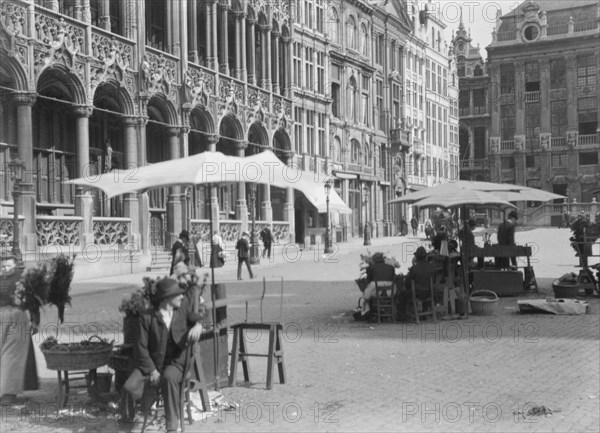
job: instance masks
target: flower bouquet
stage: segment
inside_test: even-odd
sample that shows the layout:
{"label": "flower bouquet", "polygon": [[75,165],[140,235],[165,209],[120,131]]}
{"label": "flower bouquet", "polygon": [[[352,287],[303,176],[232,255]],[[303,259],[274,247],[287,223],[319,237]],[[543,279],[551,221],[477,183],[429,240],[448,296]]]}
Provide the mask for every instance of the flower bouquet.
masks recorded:
{"label": "flower bouquet", "polygon": [[61,325],[64,321],[64,311],[66,305],[71,305],[70,287],[74,273],[74,266],[75,254],[71,259],[61,254],[52,260],[51,265],[52,275],[48,300],[49,303],[55,305],[58,309],[58,315]]}
{"label": "flower bouquet", "polygon": [[24,272],[20,280],[16,284],[16,288],[13,299],[15,305],[25,311],[29,311],[31,320],[35,327],[39,326],[40,320],[40,309],[48,303],[49,293],[50,289],[51,275],[46,264],[38,262],[35,266],[27,268]]}
{"label": "flower bouquet", "polygon": [[372,265],[377,262],[383,262],[390,265],[394,266],[396,268],[400,268],[400,264],[398,260],[388,252],[387,254],[382,252],[376,252],[372,254],[367,250],[367,254],[361,254],[360,257],[361,260],[359,266],[359,277],[355,280],[361,292],[364,292],[368,285],[367,274],[367,269]]}

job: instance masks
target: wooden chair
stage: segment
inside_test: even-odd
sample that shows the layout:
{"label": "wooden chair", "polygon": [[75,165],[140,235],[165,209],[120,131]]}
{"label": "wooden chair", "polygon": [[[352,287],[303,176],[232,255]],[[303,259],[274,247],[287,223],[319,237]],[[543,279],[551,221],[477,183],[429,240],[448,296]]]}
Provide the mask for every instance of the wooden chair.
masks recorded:
{"label": "wooden chair", "polygon": [[429,296],[425,299],[421,299],[422,304],[429,303],[430,305],[430,310],[426,311],[423,305],[423,311],[419,312],[418,309],[416,292],[414,280],[411,282],[412,300],[414,315],[409,315],[417,320],[415,321],[419,325],[421,317],[427,317],[431,316],[434,322],[437,322],[436,314],[435,301],[434,291],[433,286],[433,280],[431,277],[429,284],[430,291]]}
{"label": "wooden chair", "polygon": [[387,284],[382,284],[375,279],[375,296],[371,301],[371,317],[374,317],[374,313],[376,313],[378,323],[381,323],[381,319],[391,319],[392,323],[395,323],[396,319],[396,304],[395,300],[396,296],[396,285],[395,280]]}

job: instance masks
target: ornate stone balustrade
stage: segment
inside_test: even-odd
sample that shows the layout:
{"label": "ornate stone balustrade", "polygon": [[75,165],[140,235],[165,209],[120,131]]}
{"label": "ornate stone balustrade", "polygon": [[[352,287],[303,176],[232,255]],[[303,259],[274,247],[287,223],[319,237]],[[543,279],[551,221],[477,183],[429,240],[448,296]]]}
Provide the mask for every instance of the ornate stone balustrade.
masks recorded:
{"label": "ornate stone balustrade", "polygon": [[10,34],[14,36],[23,35],[28,36],[27,25],[28,21],[27,16],[27,3],[19,0],[14,0],[0,3],[0,25]]}
{"label": "ornate stone balustrade", "polygon": [[69,17],[41,7],[35,4],[35,32],[34,37],[37,41],[54,49],[60,49],[63,45],[72,53],[77,53],[88,54],[86,37],[85,24]]}
{"label": "ornate stone balustrade", "polygon": [[224,220],[220,222],[220,233],[224,241],[228,242],[229,241],[236,241],[240,238],[241,234],[241,229],[242,225],[241,221],[237,220]]}
{"label": "ornate stone balustrade", "polygon": [[274,243],[285,243],[289,242],[289,235],[290,231],[288,222],[284,222],[274,221],[272,224],[272,232],[274,240]]}
{"label": "ornate stone balustrade", "polygon": [[37,247],[56,246],[69,246],[73,245],[77,246],[81,246],[81,227],[83,219],[79,217],[38,216],[36,218]]}
{"label": "ornate stone balustrade", "polygon": [[199,237],[204,242],[209,242],[212,236],[210,230],[210,220],[201,220],[197,219],[197,220],[192,219],[190,222],[191,227],[190,232],[191,238],[195,238]]}
{"label": "ornate stone balustrade", "polygon": [[[8,249],[12,247],[13,237],[13,220],[12,216],[10,217],[0,217],[0,250],[4,250]],[[24,218],[20,216],[19,221],[20,227],[22,228]]]}
{"label": "ornate stone balustrade", "polygon": [[129,242],[130,236],[131,218],[115,218],[95,217],[93,220],[93,225],[94,243],[100,245],[107,245],[111,246],[117,244],[125,245]]}

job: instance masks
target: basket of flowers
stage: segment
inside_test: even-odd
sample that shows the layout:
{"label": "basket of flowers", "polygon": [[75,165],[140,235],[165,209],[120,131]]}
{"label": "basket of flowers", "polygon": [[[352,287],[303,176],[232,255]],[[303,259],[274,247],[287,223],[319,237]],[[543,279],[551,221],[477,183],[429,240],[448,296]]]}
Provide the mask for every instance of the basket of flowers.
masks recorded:
{"label": "basket of flowers", "polygon": [[80,370],[90,370],[107,364],[109,356],[113,348],[113,341],[109,342],[101,337],[95,335],[78,343],[59,343],[55,337],[49,337],[40,344],[40,348],[46,360],[46,365],[49,370],[67,371]]}
{"label": "basket of flowers", "polygon": [[577,298],[579,293],[580,287],[577,275],[571,272],[563,275],[558,279],[553,281],[552,287],[554,292],[555,298]]}

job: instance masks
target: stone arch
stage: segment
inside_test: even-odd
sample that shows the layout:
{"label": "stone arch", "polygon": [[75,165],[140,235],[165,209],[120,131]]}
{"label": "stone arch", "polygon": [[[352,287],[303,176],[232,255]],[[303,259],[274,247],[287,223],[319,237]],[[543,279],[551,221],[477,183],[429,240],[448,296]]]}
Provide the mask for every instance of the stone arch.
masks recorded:
{"label": "stone arch", "polygon": [[292,142],[289,135],[286,130],[282,128],[278,128],[273,135],[273,149],[278,158],[286,165],[292,149]]}
{"label": "stone arch", "polygon": [[257,23],[259,25],[268,25],[268,20],[265,14],[261,11],[262,12],[259,12],[257,19],[258,20]]}
{"label": "stone arch", "polygon": [[235,12],[239,12],[243,11],[243,8],[239,0],[232,0],[231,5],[231,10]]}
{"label": "stone arch", "polygon": [[252,20],[256,19],[256,14],[253,8],[249,3],[246,8],[247,8],[246,14],[248,20]]}
{"label": "stone arch", "polygon": [[[5,87],[10,87],[17,91],[25,91],[29,90],[28,85],[27,73],[21,64],[13,58],[3,53],[2,58],[2,62],[0,62],[0,75],[2,81],[1,83],[4,87],[5,80],[14,85]],[[6,90],[2,90],[3,93]]]}
{"label": "stone arch", "polygon": [[249,155],[259,153],[265,148],[269,146],[269,140],[268,133],[263,124],[258,122],[253,122],[250,126],[248,130],[247,138],[248,142],[248,147],[245,154]]}
{"label": "stone arch", "polygon": [[46,89],[55,88],[60,90],[63,94],[67,96],[69,101],[82,105],[85,105],[87,101],[85,87],[79,78],[68,70],[64,65],[56,64],[43,70],[37,78],[36,89],[38,93]]}
{"label": "stone arch", "polygon": [[150,99],[148,103],[148,113],[149,115],[152,108],[154,114],[161,119],[153,119],[172,125],[177,125],[179,120],[176,108],[170,100],[162,93],[155,93]]}
{"label": "stone arch", "polygon": [[174,108],[166,99],[162,94],[156,94],[148,100],[147,110],[149,121],[146,127],[146,143],[147,163],[153,163],[170,160],[170,151],[168,145],[170,136],[167,125],[176,125],[176,116],[173,116]]}
{"label": "stone arch", "polygon": [[209,150],[209,135],[214,133],[214,123],[212,117],[209,112],[199,106],[194,107],[190,113],[189,123],[191,128],[188,136],[189,140],[189,155],[193,155],[199,153],[204,152]]}
{"label": "stone arch", "polygon": [[273,18],[272,21],[272,33],[279,33],[280,26],[276,19]]}
{"label": "stone arch", "polygon": [[119,82],[112,78],[98,84],[94,91],[93,97],[95,102],[99,89],[103,94],[103,98],[111,94],[114,99],[117,103],[118,111],[126,115],[131,116],[135,115],[135,108],[133,100],[129,92],[125,87],[121,86]]}
{"label": "stone arch", "polygon": [[237,143],[243,140],[244,135],[242,125],[235,115],[229,113],[222,117],[219,123],[219,134],[220,138],[218,144],[217,142],[216,150],[228,155],[235,156],[237,155]]}

